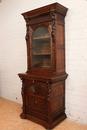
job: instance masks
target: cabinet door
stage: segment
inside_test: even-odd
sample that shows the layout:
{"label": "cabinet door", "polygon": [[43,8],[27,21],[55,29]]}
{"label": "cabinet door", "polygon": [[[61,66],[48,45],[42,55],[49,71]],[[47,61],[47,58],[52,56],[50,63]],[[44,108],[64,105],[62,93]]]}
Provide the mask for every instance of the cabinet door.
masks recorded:
{"label": "cabinet door", "polygon": [[51,67],[51,37],[49,32],[48,27],[44,26],[45,25],[40,25],[40,26],[34,29],[32,37],[32,67],[36,67],[39,68],[37,67],[41,68],[40,67],[44,68],[48,68]]}
{"label": "cabinet door", "polygon": [[26,42],[28,42],[27,46],[28,44],[28,64],[30,67],[30,69],[38,69],[38,71],[42,69],[52,69],[54,66],[55,59],[53,58],[55,53],[54,52],[54,46],[52,42],[53,41],[52,38],[52,23],[50,22],[46,22],[44,23],[37,24],[31,25],[29,27],[29,41]]}
{"label": "cabinet door", "polygon": [[27,98],[29,111],[35,111],[43,113],[45,113],[47,109],[46,103],[46,99],[44,97],[36,95],[29,94],[28,96],[27,94]]}
{"label": "cabinet door", "polygon": [[27,80],[29,81],[26,80],[25,85],[26,89],[25,90],[25,103],[26,101],[25,105],[26,103],[26,107],[28,114],[30,112],[31,114],[31,111],[34,111],[42,113],[46,113],[47,111],[47,97],[46,99],[47,95],[47,88],[45,83],[41,83],[35,80],[29,80],[31,81]]}

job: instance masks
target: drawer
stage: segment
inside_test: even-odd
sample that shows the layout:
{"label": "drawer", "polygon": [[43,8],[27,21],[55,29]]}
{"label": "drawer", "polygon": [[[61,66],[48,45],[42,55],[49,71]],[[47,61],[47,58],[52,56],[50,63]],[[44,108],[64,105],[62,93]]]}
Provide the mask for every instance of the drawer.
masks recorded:
{"label": "drawer", "polygon": [[47,113],[42,113],[35,110],[30,109],[28,113],[26,114],[28,114],[35,117],[45,121],[48,121]]}
{"label": "drawer", "polygon": [[47,84],[42,82],[39,82],[35,80],[27,80],[29,81],[25,80],[27,81],[24,83],[25,90],[27,94],[32,93],[32,94],[36,94],[40,96],[46,96],[48,93]]}

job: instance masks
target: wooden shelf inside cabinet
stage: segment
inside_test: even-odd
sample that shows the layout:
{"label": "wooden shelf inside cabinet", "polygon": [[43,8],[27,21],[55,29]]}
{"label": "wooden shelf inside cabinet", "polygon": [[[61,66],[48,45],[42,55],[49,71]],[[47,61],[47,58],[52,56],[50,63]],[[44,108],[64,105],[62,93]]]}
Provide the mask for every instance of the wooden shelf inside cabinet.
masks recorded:
{"label": "wooden shelf inside cabinet", "polygon": [[33,40],[45,40],[50,38],[50,36],[48,35],[44,35],[46,36],[41,36],[37,37],[39,36],[33,37]]}
{"label": "wooden shelf inside cabinet", "polygon": [[43,55],[41,56],[46,55],[51,55],[51,53],[49,52],[44,53],[43,51],[42,53],[40,52],[41,53],[34,52],[33,55],[36,56],[34,55],[38,56]]}
{"label": "wooden shelf inside cabinet", "polygon": [[63,6],[58,3],[54,3],[31,11],[26,12],[21,15],[23,15],[26,22],[26,26],[27,30],[26,34],[27,38],[26,37],[27,51],[27,72],[23,74],[19,74],[20,79],[21,77],[22,83],[22,91],[23,107],[23,111],[21,115],[22,118],[25,118],[40,124],[44,126],[47,129],[51,129],[55,126],[60,122],[66,118],[65,111],[65,81],[67,77],[67,75],[65,69],[65,24],[64,20],[66,15],[67,9],[67,8]]}
{"label": "wooden shelf inside cabinet", "polygon": [[33,67],[42,68],[50,68],[50,66],[46,65],[41,64],[43,65],[38,64],[40,65],[37,64],[37,65]]}

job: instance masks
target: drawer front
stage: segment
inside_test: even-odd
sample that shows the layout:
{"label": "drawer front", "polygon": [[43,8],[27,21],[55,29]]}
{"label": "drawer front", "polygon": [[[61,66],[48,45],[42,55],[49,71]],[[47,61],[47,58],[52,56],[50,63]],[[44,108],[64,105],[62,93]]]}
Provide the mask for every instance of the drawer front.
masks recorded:
{"label": "drawer front", "polygon": [[45,121],[48,121],[48,118],[46,112],[45,114],[34,110],[30,109],[28,113],[26,113],[30,115],[38,118]]}
{"label": "drawer front", "polygon": [[40,82],[36,80],[26,80],[24,83],[24,85],[26,93],[31,93],[36,94],[40,96],[46,96],[48,93],[47,84],[42,82]]}

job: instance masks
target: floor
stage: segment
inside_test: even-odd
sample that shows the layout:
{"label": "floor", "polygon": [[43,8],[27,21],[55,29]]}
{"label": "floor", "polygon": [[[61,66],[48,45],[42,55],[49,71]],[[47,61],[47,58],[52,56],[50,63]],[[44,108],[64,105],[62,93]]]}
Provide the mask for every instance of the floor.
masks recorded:
{"label": "floor", "polygon": [[[39,125],[28,120],[21,119],[19,115],[20,115],[21,111],[21,105],[11,101],[1,98],[0,99],[0,130],[46,130],[45,128],[40,125]],[[67,119],[65,120],[53,129],[54,130],[87,130],[87,125],[82,125],[69,120],[70,119]]]}

